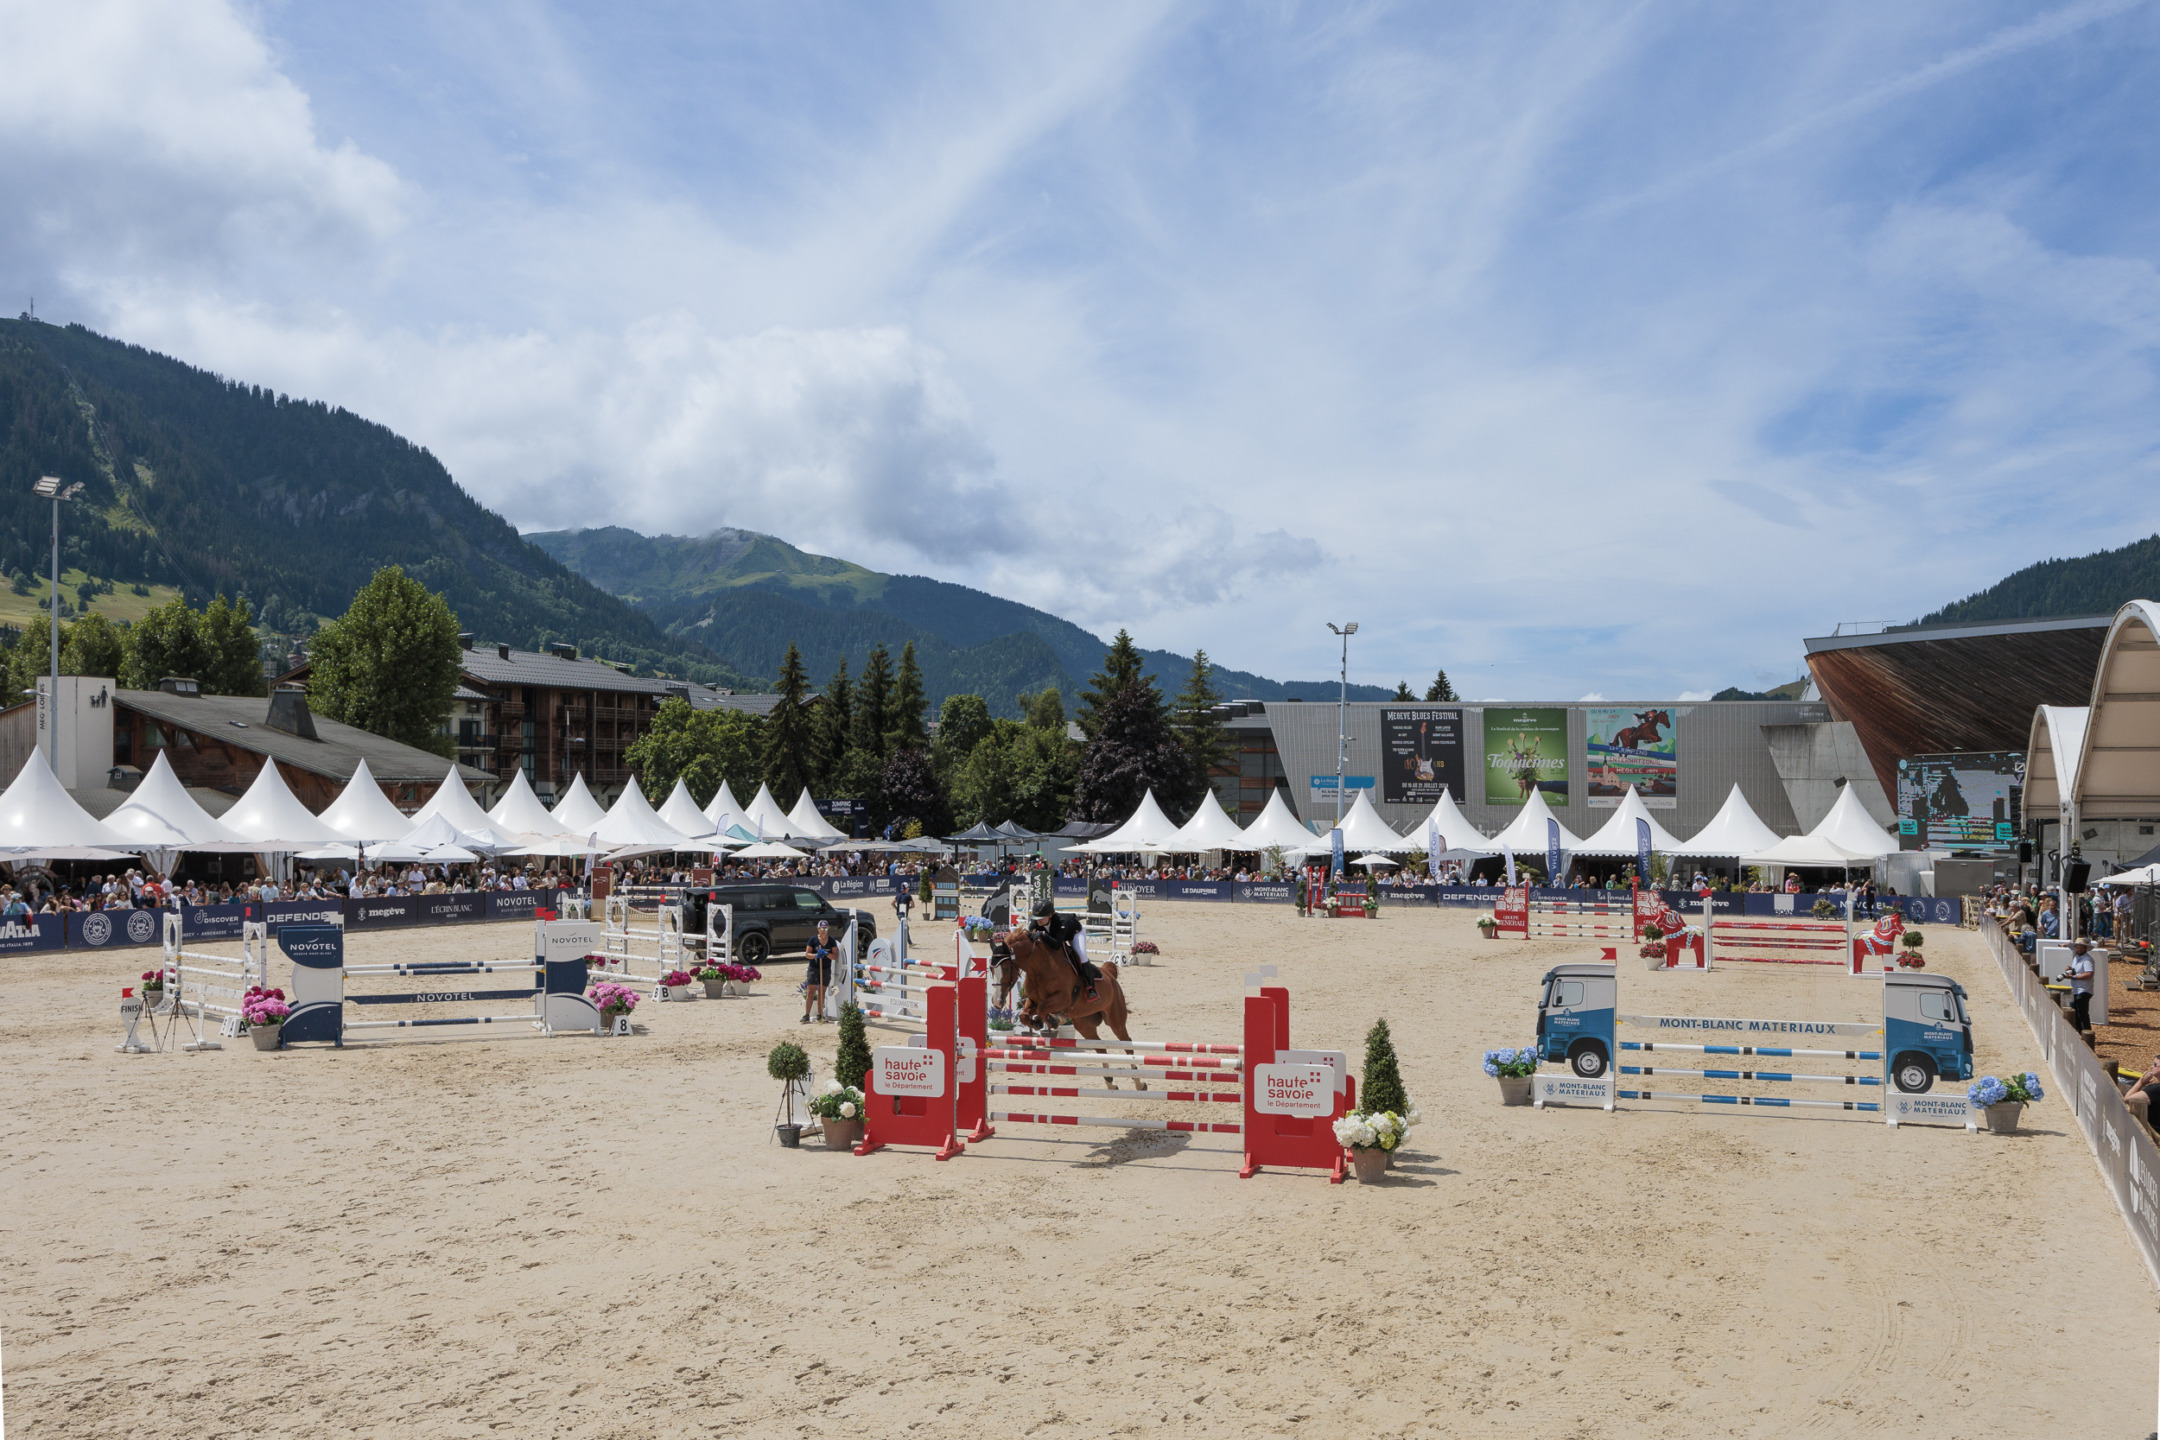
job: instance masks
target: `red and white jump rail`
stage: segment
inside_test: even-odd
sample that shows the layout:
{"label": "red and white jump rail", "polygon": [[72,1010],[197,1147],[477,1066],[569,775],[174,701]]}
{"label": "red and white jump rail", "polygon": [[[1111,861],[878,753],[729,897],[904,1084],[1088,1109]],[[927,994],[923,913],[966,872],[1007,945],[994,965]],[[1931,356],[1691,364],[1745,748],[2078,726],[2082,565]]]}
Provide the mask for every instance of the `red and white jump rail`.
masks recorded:
{"label": "red and white jump rail", "polygon": [[[1632,942],[1640,938],[1644,925],[1663,908],[1662,898],[1656,891],[1600,892],[1598,896],[1586,899],[1531,896],[1525,886],[1504,892],[1504,904],[1494,910],[1503,933],[1515,933],[1526,939],[1572,939]],[[1521,893],[1520,903],[1512,898]]]}
{"label": "red and white jump rail", "polygon": [[[1704,923],[1708,963],[1743,961],[1748,962],[1837,966],[1853,977],[1877,976],[1896,967],[1887,942],[1872,944],[1868,931],[1855,935],[1851,896],[1848,892],[1842,919],[1807,919],[1778,916],[1713,916],[1706,897]],[[1893,937],[1902,924],[1901,918],[1886,922]]]}
{"label": "red and white jump rail", "polygon": [[[1345,1157],[1332,1124],[1355,1107],[1355,1086],[1341,1051],[1295,1051],[1288,1046],[1288,991],[1272,986],[1246,997],[1244,1043],[1004,1036],[992,1046],[986,1020],[987,980],[975,972],[929,988],[924,1004],[923,1031],[912,1045],[878,1047],[869,1076],[865,1134],[855,1153],[864,1156],[890,1145],[928,1145],[942,1161],[996,1137],[999,1125],[1081,1126],[1242,1136],[1241,1179],[1268,1167],[1326,1169],[1335,1183],[1344,1177]],[[1169,1104],[1235,1103],[1244,1110],[1240,1122],[990,1110],[991,1095]],[[1117,1089],[1105,1086],[1018,1086],[987,1081],[992,1072],[1205,1084],[1206,1090]]]}

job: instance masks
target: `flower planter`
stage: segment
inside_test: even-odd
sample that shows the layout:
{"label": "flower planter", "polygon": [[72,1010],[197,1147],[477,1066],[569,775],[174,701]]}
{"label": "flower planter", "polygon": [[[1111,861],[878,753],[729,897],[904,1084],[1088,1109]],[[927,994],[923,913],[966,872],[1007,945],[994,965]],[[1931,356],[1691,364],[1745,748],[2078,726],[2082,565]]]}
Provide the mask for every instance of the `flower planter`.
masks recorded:
{"label": "flower planter", "polygon": [[687,1001],[690,995],[690,987],[686,985],[671,985],[666,987],[667,997],[670,1002]]}
{"label": "flower planter", "polygon": [[611,1035],[615,1033],[618,1021],[626,1020],[630,1011],[606,1010],[602,1012],[603,1027],[601,1032],[605,1035]]}
{"label": "flower planter", "polygon": [[2015,1101],[2007,1101],[1984,1108],[1983,1112],[1990,1132],[2000,1134],[2012,1134],[2016,1132],[2023,1107],[2022,1103]]}
{"label": "flower planter", "polygon": [[273,1051],[282,1047],[282,1025],[255,1025],[248,1027],[248,1032],[253,1040],[256,1050]]}
{"label": "flower planter", "polygon": [[775,1131],[783,1148],[800,1148],[800,1132],[802,1127],[794,1124],[776,1124]]}
{"label": "flower planter", "polygon": [[1373,1183],[1381,1178],[1387,1167],[1387,1152],[1377,1147],[1359,1148],[1352,1147],[1350,1153],[1354,1176],[1361,1183]]}
{"label": "flower planter", "polygon": [[1533,1076],[1502,1076],[1498,1079],[1503,1105],[1508,1106],[1522,1106],[1530,1104],[1532,1098]]}
{"label": "flower planter", "polygon": [[860,1117],[852,1119],[825,1119],[820,1122],[827,1148],[835,1150],[851,1150],[863,1138],[864,1122]]}
{"label": "flower planter", "polygon": [[708,980],[703,982],[706,997],[714,999],[724,998],[728,991],[729,982],[722,980]]}
{"label": "flower planter", "polygon": [[1477,927],[1480,931],[1483,938],[1490,940],[1498,938],[1499,927],[1495,925],[1481,925]]}

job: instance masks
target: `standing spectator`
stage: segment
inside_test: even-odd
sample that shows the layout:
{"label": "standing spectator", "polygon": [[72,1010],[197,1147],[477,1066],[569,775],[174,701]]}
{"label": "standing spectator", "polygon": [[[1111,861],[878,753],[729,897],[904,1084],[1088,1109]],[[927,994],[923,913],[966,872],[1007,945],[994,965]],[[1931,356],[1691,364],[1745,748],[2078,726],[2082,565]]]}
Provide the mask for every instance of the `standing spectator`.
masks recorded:
{"label": "standing spectator", "polygon": [[819,920],[815,938],[806,946],[805,955],[807,964],[804,988],[806,1008],[801,1023],[811,1023],[814,1017],[821,1023],[827,1018],[823,1014],[825,989],[830,984],[833,963],[837,956],[838,945],[831,935],[829,921]]}
{"label": "standing spectator", "polygon": [[2091,1029],[2089,1013],[2093,995],[2096,966],[2089,952],[2088,942],[2082,939],[2074,943],[2069,969],[2072,1000],[2072,1011],[2075,1027],[2081,1034]]}

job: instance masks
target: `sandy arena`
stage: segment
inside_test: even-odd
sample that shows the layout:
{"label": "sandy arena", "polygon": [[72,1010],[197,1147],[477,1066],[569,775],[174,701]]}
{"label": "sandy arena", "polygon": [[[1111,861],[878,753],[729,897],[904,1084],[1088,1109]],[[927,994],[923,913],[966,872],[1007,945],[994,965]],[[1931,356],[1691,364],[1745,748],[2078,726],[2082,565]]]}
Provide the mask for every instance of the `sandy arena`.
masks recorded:
{"label": "sandy arena", "polygon": [[[1292,1044],[1361,1050],[1371,1019],[1387,1015],[1425,1120],[1390,1179],[1369,1187],[1291,1171],[1238,1181],[1235,1137],[1012,1129],[948,1164],[898,1150],[865,1158],[774,1144],[766,1050],[794,1038],[829,1072],[836,1028],[798,1026],[797,966],[775,965],[750,999],[640,1007],[634,1039],[533,1038],[487,1030],[259,1055],[242,1039],[213,1054],[117,1055],[117,998],[151,951],[0,960],[0,1020],[7,1054],[4,1357],[9,1435],[794,1436],[1741,1436],[2144,1437],[2153,1427],[2155,1293],[2084,1143],[2052,1094],[2014,1138],[1882,1125],[1877,1117],[1653,1106],[1603,1112],[1503,1109],[1478,1055],[1531,1037],[1536,977],[1594,946],[1480,940],[1467,913],[1394,910],[1378,923],[1300,921],[1288,907],[1156,903],[1142,920],[1164,963],[1127,973],[1139,1037],[1237,1040],[1241,972],[1271,962],[1292,992]],[[1631,963],[1620,972],[1624,1009],[1707,1015],[1879,1020],[1879,986],[1793,966],[1652,977]],[[1976,935],[1932,927],[1927,956],[1968,987],[1983,1071],[2040,1068],[2030,1036]],[[529,955],[527,925],[356,935],[352,962]],[[1013,1101],[1014,1107],[1116,1111],[1121,1101]],[[947,932],[917,929],[917,954],[946,954]]]}

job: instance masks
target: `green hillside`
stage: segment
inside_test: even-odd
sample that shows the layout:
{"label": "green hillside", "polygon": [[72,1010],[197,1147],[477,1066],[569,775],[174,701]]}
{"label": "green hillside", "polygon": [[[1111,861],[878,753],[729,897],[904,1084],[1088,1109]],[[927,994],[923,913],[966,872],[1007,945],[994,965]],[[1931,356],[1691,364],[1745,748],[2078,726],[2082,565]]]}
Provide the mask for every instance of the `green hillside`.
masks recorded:
{"label": "green hillside", "polygon": [[2160,534],[2116,549],[2070,559],[2047,560],[2021,569],[1996,584],[1924,617],[1918,624],[1999,621],[2113,613],[2129,600],[2160,598]]}
{"label": "green hillside", "polygon": [[766,682],[747,678],[689,638],[668,635],[646,615],[524,542],[507,522],[470,498],[429,452],[348,411],[232,381],[80,328],[0,320],[0,565],[11,578],[44,570],[50,531],[50,504],[31,495],[33,480],[48,473],[85,486],[63,517],[63,566],[100,580],[176,589],[198,605],[216,593],[246,595],[274,634],[305,634],[321,619],[338,615],[377,568],[394,562],[448,598],[464,627],[489,640],[530,647],[557,640],[640,667],[757,690]]}
{"label": "green hillside", "polygon": [[[726,528],[701,537],[645,536],[618,527],[530,534],[525,538],[604,589],[634,601],[670,634],[690,637],[750,674],[772,674],[790,640],[801,649],[813,680],[824,681],[843,655],[859,666],[871,645],[915,643],[932,705],[951,692],[983,695],[996,715],[1017,717],[1013,696],[1051,683],[1072,700],[1102,663],[1103,639],[1060,617],[977,590],[925,577],[881,574],[847,561],[810,554],[771,536]],[[1217,670],[1216,684],[1228,698],[1272,699],[1333,694],[1333,682],[1284,683],[1242,671]],[[1190,667],[1190,656],[1143,649],[1148,668],[1167,692],[1176,692]],[[1375,686],[1351,686],[1352,699],[1385,700],[1393,691]]]}

